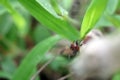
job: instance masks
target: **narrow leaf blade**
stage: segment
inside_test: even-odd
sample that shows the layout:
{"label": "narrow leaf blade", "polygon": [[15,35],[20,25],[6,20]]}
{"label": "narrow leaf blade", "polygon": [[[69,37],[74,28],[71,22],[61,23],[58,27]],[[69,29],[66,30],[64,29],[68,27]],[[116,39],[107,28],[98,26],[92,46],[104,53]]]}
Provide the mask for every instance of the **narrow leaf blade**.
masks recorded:
{"label": "narrow leaf blade", "polygon": [[19,67],[15,73],[12,80],[30,80],[31,76],[34,74],[37,64],[41,61],[42,61],[43,58],[46,58],[44,56],[47,51],[54,45],[55,45],[57,41],[62,37],[58,36],[53,36],[55,37],[51,37],[41,42],[32,49],[24,59]]}
{"label": "narrow leaf blade", "polygon": [[[80,37],[83,38],[84,38],[85,35],[94,27],[96,23],[99,19],[103,13],[105,9],[107,6],[108,0],[92,0],[92,1],[88,9],[87,10],[82,23],[82,27],[80,33]],[[101,5],[102,5],[102,6],[101,7]]]}
{"label": "narrow leaf blade", "polygon": [[74,40],[78,39],[79,35],[78,31],[72,26],[68,23],[69,22],[63,19],[57,18],[51,14],[43,7],[41,7],[43,6],[34,0],[28,0],[30,1],[26,0],[19,0],[19,1],[32,15],[41,23],[48,28],[61,35],[66,38],[70,40]]}

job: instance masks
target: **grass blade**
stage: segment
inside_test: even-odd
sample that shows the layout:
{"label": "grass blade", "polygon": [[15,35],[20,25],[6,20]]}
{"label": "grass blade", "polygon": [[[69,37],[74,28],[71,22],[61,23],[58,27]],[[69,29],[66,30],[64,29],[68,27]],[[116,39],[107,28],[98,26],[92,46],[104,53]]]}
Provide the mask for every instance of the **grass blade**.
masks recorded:
{"label": "grass blade", "polygon": [[[105,9],[107,6],[108,0],[98,0],[100,1],[96,0],[92,0],[91,4],[90,5],[87,10],[83,20],[81,29],[80,33],[80,37],[83,38],[84,38],[85,35],[94,27],[96,23],[99,19],[103,13]],[[102,6],[101,7],[101,5],[102,5]]]}
{"label": "grass blade", "polygon": [[51,14],[56,17],[59,17],[55,11],[50,3],[50,0],[36,0],[36,2],[37,2],[47,11]]}
{"label": "grass blade", "polygon": [[61,35],[66,38],[70,40],[74,40],[78,39],[79,35],[78,31],[72,26],[69,24],[67,20],[63,19],[57,18],[48,12],[45,8],[40,5],[42,4],[40,4],[34,0],[28,0],[30,1],[26,0],[19,0],[20,3],[34,16],[37,20],[48,28]]}
{"label": "grass blade", "polygon": [[60,39],[60,36],[55,36],[50,38],[49,38],[41,42],[30,51],[30,53],[27,53],[29,54],[25,57],[20,66],[15,73],[12,80],[30,80],[31,76],[34,74],[37,64],[41,61],[42,61],[43,58],[46,58],[44,57],[46,52]]}

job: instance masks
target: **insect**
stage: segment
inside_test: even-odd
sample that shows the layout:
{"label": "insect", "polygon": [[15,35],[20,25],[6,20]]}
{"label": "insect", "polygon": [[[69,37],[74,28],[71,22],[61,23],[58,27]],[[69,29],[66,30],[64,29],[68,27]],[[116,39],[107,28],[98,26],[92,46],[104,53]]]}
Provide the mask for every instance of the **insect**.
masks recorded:
{"label": "insect", "polygon": [[82,41],[78,40],[72,42],[74,43],[70,43],[72,44],[68,47],[64,48],[61,52],[62,55],[72,57],[76,56],[76,54],[80,51],[80,47],[82,51],[82,47],[87,44],[91,41],[95,39],[98,39],[104,36],[103,35],[99,30],[93,30],[89,32]]}
{"label": "insect", "polygon": [[78,41],[73,42],[70,46],[70,48],[73,52],[73,54],[76,54],[79,50],[80,47],[79,46]]}
{"label": "insect", "polygon": [[64,48],[61,52],[62,55],[70,57],[74,57],[79,51],[80,49],[79,42],[77,41],[72,42],[74,43],[70,43],[72,44],[68,47]]}

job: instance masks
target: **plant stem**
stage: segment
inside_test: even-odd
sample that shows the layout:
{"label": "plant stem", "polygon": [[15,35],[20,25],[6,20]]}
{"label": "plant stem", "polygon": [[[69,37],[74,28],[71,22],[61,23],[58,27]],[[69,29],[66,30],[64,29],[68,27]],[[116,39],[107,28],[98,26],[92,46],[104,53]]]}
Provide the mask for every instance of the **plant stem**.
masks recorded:
{"label": "plant stem", "polygon": [[39,73],[41,73],[42,70],[46,68],[46,66],[50,64],[59,54],[56,55],[51,59],[44,64],[32,77],[30,80],[35,80]]}
{"label": "plant stem", "polygon": [[56,80],[64,80],[69,77],[73,75],[72,74],[73,73],[68,74]]}

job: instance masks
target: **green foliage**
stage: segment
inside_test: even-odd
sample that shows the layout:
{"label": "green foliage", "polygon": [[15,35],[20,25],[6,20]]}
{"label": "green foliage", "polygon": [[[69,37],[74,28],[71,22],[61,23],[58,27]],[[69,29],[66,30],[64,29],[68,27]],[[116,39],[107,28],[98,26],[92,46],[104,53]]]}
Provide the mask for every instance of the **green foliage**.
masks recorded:
{"label": "green foliage", "polygon": [[51,0],[36,0],[41,6],[51,14],[56,17],[59,17],[50,3]]}
{"label": "green foliage", "polygon": [[[95,27],[97,27],[95,28],[107,26],[107,27],[112,26],[119,28],[120,26],[120,16],[115,12],[120,10],[120,1],[118,0],[92,0],[90,5],[89,5],[82,22],[81,28],[80,32],[75,28],[76,22],[81,22],[70,18],[68,13],[70,13],[68,11],[72,5],[72,0],[0,0],[0,77],[6,78],[14,80],[30,80],[30,79],[36,72],[37,65],[39,64],[40,66],[45,64],[48,61],[54,57],[54,53],[48,54],[46,56],[46,52],[50,50],[53,47],[59,47],[59,45],[54,46],[59,40],[65,38],[68,40],[72,41],[80,39],[81,40],[85,37],[87,33]],[[55,58],[55,59],[52,63],[48,65],[49,68],[53,70],[61,73],[68,70],[64,69],[70,61],[65,58],[61,56],[59,56]],[[119,73],[112,79],[115,80],[120,80],[120,76]],[[19,62],[19,57],[21,62],[20,64]],[[28,54],[29,49],[31,49],[31,50]],[[18,60],[14,59],[18,57]],[[58,51],[59,52],[55,52],[55,54],[60,52]],[[64,8],[68,9],[66,10]],[[34,20],[35,17],[35,22]]]}
{"label": "green foliage", "polygon": [[35,48],[31,50],[29,54],[28,52],[28,54],[24,59],[19,67],[15,73],[12,79],[13,80],[30,80],[31,76],[34,75],[37,64],[41,62],[42,60],[43,59],[44,59],[45,54],[55,43],[56,45],[56,43],[60,38],[60,36],[55,36],[50,38],[49,38],[41,42],[37,45],[35,46],[37,47],[33,47]]}
{"label": "green foliage", "polygon": [[36,27],[33,32],[33,38],[35,41],[37,43],[51,36],[52,35],[48,29],[46,29],[46,27],[39,25],[37,26]]}
{"label": "green foliage", "polygon": [[12,26],[12,21],[10,20],[10,16],[7,14],[1,14],[0,17],[0,34],[2,35],[6,35],[8,33]]}
{"label": "green foliage", "polygon": [[108,0],[98,0],[100,1],[96,0],[93,0],[87,10],[82,23],[82,27],[80,33],[80,38],[84,38],[87,33],[93,28],[102,15],[104,11],[107,6]]}
{"label": "green foliage", "polygon": [[[29,11],[37,20],[50,29],[63,36],[70,40],[77,40],[79,35],[78,34],[77,30],[72,26],[68,23],[69,22],[63,19],[58,18],[54,16],[49,13],[48,12],[46,9],[47,8],[42,7],[42,5],[38,3],[34,0],[29,0],[29,2],[26,0],[19,0],[22,5],[26,8],[28,9],[26,10],[30,10]],[[40,15],[41,14],[43,15]]]}
{"label": "green foliage", "polygon": [[[4,57],[2,62],[1,63],[1,67],[3,70],[3,72],[0,72],[2,74],[0,76],[5,76],[9,79],[10,78],[11,80],[11,76],[12,77],[14,72],[16,68],[15,64],[12,59],[8,57],[9,58],[5,57]],[[7,72],[7,73],[6,74],[6,72]]]}
{"label": "green foliage", "polygon": [[114,26],[118,28],[120,28],[120,16],[118,16],[106,15],[107,18],[113,25]]}
{"label": "green foliage", "polygon": [[[115,23],[111,20],[110,21],[110,17],[113,18],[113,16],[116,16],[114,15],[116,10],[117,10],[119,4],[119,0],[116,0],[112,1],[114,0],[109,0],[108,5],[107,3],[107,8],[106,8],[104,13],[98,22],[97,21],[96,27],[100,27],[107,26],[105,27],[114,26],[116,27],[117,26],[113,24]],[[119,18],[118,16],[117,20]],[[108,17],[109,15],[109,19]],[[112,5],[112,6],[111,7],[111,5]]]}
{"label": "green foliage", "polygon": [[26,28],[26,22],[24,18],[15,10],[7,0],[1,0],[0,3],[6,7],[6,8],[13,18],[14,21],[17,26],[20,36],[23,37],[26,33],[25,26]]}
{"label": "green foliage", "polygon": [[[63,72],[61,70],[67,66],[65,65],[69,63],[69,61],[67,59],[61,56],[57,56],[54,61],[50,64],[49,65],[50,68],[56,71]],[[47,58],[44,58],[41,62],[41,64],[43,64],[54,57],[54,55],[49,53],[50,54],[46,54],[45,57]]]}
{"label": "green foliage", "polygon": [[5,72],[0,71],[0,77],[7,78],[7,79],[11,79],[11,75]]}
{"label": "green foliage", "polygon": [[0,5],[0,15],[6,12],[6,11],[4,7]]}
{"label": "green foliage", "polygon": [[[109,13],[109,15],[114,14],[116,10],[118,5],[119,5],[119,0],[109,0],[107,6],[106,10],[104,11],[107,13]],[[111,7],[111,5],[112,5],[112,6]]]}

